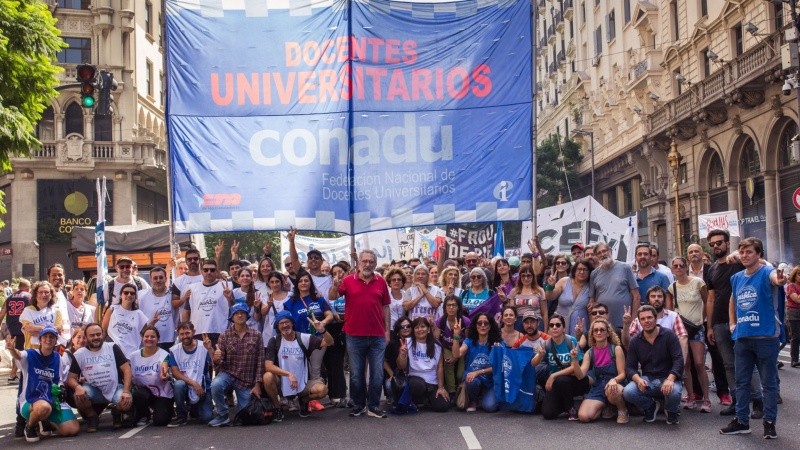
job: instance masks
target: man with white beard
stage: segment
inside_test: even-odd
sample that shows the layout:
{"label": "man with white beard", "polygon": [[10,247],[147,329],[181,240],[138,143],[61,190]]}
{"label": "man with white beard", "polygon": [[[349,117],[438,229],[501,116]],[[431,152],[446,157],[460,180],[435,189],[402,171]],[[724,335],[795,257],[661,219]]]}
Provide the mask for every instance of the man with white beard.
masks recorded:
{"label": "man with white beard", "polygon": [[623,326],[624,307],[630,307],[632,311],[638,311],[640,304],[640,296],[635,275],[628,265],[612,258],[610,247],[604,243],[597,243],[594,248],[594,252],[599,261],[599,265],[591,274],[589,290],[589,310],[595,302],[600,302],[608,306],[608,319],[619,332]]}

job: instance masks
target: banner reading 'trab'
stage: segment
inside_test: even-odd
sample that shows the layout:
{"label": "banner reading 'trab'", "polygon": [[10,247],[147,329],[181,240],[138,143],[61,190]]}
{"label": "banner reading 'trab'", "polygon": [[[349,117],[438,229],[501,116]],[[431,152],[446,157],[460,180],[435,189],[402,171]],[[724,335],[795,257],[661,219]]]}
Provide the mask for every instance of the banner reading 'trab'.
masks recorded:
{"label": "banner reading 'trab'", "polygon": [[243,2],[226,0],[167,1],[168,123],[173,185],[173,218],[176,232],[246,231],[296,228],[354,233],[399,227],[504,220],[528,220],[531,216],[531,43],[530,2],[519,0],[468,0],[426,3],[377,0],[332,0]]}

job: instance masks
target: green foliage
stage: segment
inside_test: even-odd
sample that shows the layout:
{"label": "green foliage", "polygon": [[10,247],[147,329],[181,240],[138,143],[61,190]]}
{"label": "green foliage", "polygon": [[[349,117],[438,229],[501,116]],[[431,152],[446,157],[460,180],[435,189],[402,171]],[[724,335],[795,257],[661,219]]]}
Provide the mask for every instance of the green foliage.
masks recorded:
{"label": "green foliage", "polygon": [[555,205],[560,193],[564,202],[570,201],[568,185],[572,192],[574,198],[578,198],[579,191],[581,187],[577,169],[582,159],[581,148],[576,142],[568,138],[563,139],[558,135],[554,135],[541,142],[537,148],[537,207],[543,208]]}
{"label": "green foliage", "polygon": [[58,84],[56,74],[62,70],[55,62],[57,52],[65,46],[54,18],[45,3],[38,0],[0,0],[0,170],[11,171],[10,156],[29,156],[31,151],[41,145],[36,136],[35,128],[50,100],[57,95],[55,88]]}

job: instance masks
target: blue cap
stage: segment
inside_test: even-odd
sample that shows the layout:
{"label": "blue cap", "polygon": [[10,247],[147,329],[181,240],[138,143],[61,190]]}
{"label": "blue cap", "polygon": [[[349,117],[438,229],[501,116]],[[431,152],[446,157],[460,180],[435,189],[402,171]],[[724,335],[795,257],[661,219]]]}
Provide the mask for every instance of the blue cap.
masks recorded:
{"label": "blue cap", "polygon": [[237,302],[230,308],[229,315],[229,320],[232,321],[234,315],[238,312],[243,312],[247,315],[247,319],[250,320],[250,309],[246,303],[241,303]]}
{"label": "blue cap", "polygon": [[284,310],[276,314],[274,322],[274,329],[278,331],[278,326],[281,321],[287,319],[291,320],[294,328],[295,324],[292,314],[288,311]]}
{"label": "blue cap", "polygon": [[39,333],[39,337],[41,337],[45,335],[46,334],[51,334],[57,337],[59,336],[59,334],[56,328],[51,325],[46,325]]}

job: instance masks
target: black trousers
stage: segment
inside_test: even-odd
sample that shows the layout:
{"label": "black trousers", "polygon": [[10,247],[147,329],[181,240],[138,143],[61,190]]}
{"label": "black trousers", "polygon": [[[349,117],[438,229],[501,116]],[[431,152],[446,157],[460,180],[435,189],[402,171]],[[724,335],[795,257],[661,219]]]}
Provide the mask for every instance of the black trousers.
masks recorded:
{"label": "black trousers", "polygon": [[[437,385],[427,384],[421,377],[411,376],[407,381],[413,402],[418,405],[427,404],[430,409],[436,412],[446,412],[449,408],[451,403],[443,397],[436,395],[438,389]],[[399,397],[399,393],[396,393],[396,398]]]}
{"label": "black trousers", "polygon": [[587,393],[590,388],[589,380],[587,376],[580,380],[573,375],[562,375],[555,379],[551,390],[545,394],[541,408],[541,412],[544,419],[549,420],[557,418],[562,413],[569,410],[574,404],[574,397]]}
{"label": "black trousers", "polygon": [[173,415],[174,399],[172,398],[160,397],[153,395],[149,389],[145,387],[137,386],[132,391],[132,395],[133,405],[135,409],[135,422],[144,417],[148,417],[152,419],[153,426],[166,426],[170,421]]}
{"label": "black trousers", "polygon": [[323,364],[326,373],[328,390],[328,394],[331,399],[337,398],[342,399],[347,396],[347,389],[346,380],[344,372],[344,360],[346,352],[345,340],[345,336],[342,330],[343,323],[339,322],[335,323],[330,323],[327,327],[327,331],[331,334],[334,339],[334,344],[327,348],[323,360]]}

